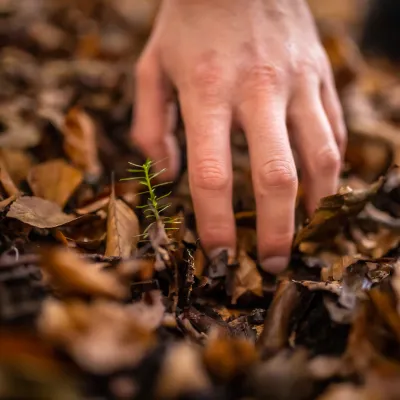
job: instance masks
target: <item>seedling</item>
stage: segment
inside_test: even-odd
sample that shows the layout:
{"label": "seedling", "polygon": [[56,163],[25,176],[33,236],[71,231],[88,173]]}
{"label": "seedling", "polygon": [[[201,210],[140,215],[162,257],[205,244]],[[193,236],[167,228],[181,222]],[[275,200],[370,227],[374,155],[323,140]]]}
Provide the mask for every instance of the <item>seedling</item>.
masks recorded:
{"label": "seedling", "polygon": [[179,219],[162,215],[171,205],[171,203],[160,202],[160,200],[164,200],[170,196],[172,192],[170,192],[161,196],[157,196],[155,189],[172,183],[173,182],[168,182],[153,184],[154,179],[166,171],[166,167],[158,172],[151,172],[152,167],[158,163],[156,163],[148,159],[144,164],[140,165],[129,162],[129,164],[135,167],[135,169],[128,169],[127,171],[138,175],[136,176],[122,179],[125,180],[136,180],[147,189],[137,194],[148,194],[146,204],[136,207],[141,209],[146,219],[152,220],[140,236],[147,240],[149,236],[149,231],[154,224],[158,223],[162,223],[166,231],[180,229],[174,226],[175,225],[180,223]]}

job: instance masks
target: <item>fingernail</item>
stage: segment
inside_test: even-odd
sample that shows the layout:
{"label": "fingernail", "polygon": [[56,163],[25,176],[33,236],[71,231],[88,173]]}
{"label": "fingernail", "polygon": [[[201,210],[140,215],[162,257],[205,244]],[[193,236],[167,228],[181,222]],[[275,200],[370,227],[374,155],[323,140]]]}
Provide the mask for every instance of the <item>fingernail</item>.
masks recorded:
{"label": "fingernail", "polygon": [[275,256],[264,259],[260,264],[264,271],[268,272],[275,275],[280,273],[286,269],[288,262],[288,257],[280,256]]}

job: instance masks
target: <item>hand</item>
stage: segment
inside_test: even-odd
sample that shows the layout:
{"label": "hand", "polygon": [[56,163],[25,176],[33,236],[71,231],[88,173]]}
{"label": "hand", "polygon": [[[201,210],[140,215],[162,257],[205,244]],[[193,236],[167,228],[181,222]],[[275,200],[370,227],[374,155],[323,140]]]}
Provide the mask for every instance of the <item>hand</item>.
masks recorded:
{"label": "hand", "polygon": [[308,211],[313,212],[320,198],[335,192],[346,138],[341,109],[337,96],[328,59],[319,41],[312,18],[304,0],[163,0],[151,38],[138,63],[136,73],[136,111],[132,138],[142,150],[155,161],[168,157],[167,165],[172,177],[178,169],[177,145],[173,136],[172,87],[177,90],[187,137],[188,165],[189,180],[201,242],[210,255],[225,248],[234,255],[236,237],[232,201],[232,164],[230,148],[230,129],[233,122],[243,128],[249,145],[253,183],[256,197],[258,250],[261,266],[270,273],[279,273],[287,266],[293,236],[295,200],[298,185],[296,170],[290,144],[292,143],[299,157]]}

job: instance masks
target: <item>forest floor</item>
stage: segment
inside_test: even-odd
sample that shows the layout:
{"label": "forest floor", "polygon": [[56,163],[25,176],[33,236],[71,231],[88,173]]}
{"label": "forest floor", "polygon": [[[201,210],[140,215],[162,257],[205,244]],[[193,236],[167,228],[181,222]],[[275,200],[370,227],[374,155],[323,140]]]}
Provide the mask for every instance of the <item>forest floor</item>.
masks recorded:
{"label": "forest floor", "polygon": [[[289,269],[276,279],[262,272],[256,262],[255,209],[246,144],[240,132],[232,136],[234,172],[234,201],[238,240],[238,259],[229,259],[224,252],[211,261],[205,256],[197,239],[185,165],[177,183],[156,189],[159,197],[171,190],[169,209],[148,230],[143,211],[148,199],[137,180],[125,181],[132,162],[141,165],[144,161],[130,142],[132,66],[146,38],[148,24],[126,17],[124,0],[44,1],[0,1],[0,398],[9,399],[318,399],[383,400],[400,398],[400,168],[400,81],[389,65],[362,58],[347,31],[321,24],[321,36],[331,59],[350,137],[339,193],[324,199],[310,220],[305,218],[302,189],[298,194],[295,235]],[[185,147],[182,122],[176,130],[183,150]],[[166,230],[175,221],[176,230]]]}

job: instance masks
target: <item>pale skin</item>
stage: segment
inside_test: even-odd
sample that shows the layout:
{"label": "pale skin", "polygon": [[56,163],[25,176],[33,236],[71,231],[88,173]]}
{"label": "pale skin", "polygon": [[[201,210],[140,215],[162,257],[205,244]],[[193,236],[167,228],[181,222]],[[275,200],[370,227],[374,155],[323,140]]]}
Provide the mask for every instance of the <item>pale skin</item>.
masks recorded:
{"label": "pale skin", "polygon": [[236,245],[235,221],[232,206],[232,159],[230,145],[231,129],[233,125],[241,127],[248,142],[257,212],[258,253],[260,264],[266,271],[276,275],[287,267],[293,237],[295,204],[298,182],[292,147],[298,155],[309,214],[314,210],[320,198],[336,192],[342,157],[346,143],[346,132],[329,62],[320,42],[311,14],[304,0],[163,0],[152,34],[136,67],[135,110],[132,133],[134,141],[146,155],[168,167],[169,178],[174,177],[179,169],[177,144],[173,134],[174,108],[171,102],[173,89],[177,92],[186,131],[189,181],[196,216],[198,232],[203,246],[211,257],[224,249],[234,256]]}

